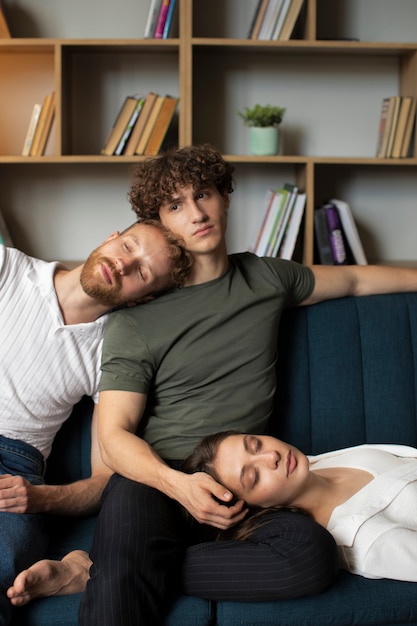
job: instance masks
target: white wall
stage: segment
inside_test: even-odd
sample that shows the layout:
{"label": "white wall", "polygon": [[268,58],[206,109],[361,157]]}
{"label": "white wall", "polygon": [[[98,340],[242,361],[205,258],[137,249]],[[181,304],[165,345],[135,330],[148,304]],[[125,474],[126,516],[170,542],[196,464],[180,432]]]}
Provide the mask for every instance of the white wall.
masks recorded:
{"label": "white wall", "polygon": [[[282,56],[214,53],[200,50],[194,54],[197,67],[194,92],[195,108],[202,122],[195,123],[194,134],[196,143],[209,138],[228,154],[248,154],[248,134],[236,112],[244,106],[253,104],[261,98],[288,107],[282,129],[283,154],[305,154],[325,156],[374,156],[382,97],[397,93],[397,60],[390,56],[342,57],[320,55]],[[110,233],[129,224],[134,216],[126,199],[130,177],[125,165],[99,166],[80,164],[27,167],[0,164],[1,206],[18,245],[30,253],[44,258],[83,259],[90,250]],[[350,201],[371,252],[370,258],[396,260],[416,258],[417,242],[417,179],[414,168],[389,167],[384,169],[336,170],[318,180],[318,201],[336,195]],[[142,37],[150,0],[71,0],[4,0],[13,35],[52,37]],[[363,40],[416,41],[417,0],[318,0],[319,36],[358,37]],[[78,62],[84,67],[78,90],[89,84],[97,101],[94,136],[96,154],[117,112],[122,95],[135,80],[146,88],[159,90],[164,83],[168,92],[179,90],[174,66],[164,75],[165,59],[137,69],[127,55],[101,62],[92,55]],[[231,252],[246,249],[255,235],[265,189],[295,179],[292,166],[248,166],[240,164],[236,170],[237,189],[232,198],[228,239]],[[194,21],[196,34],[245,37],[257,0],[195,0]],[[82,145],[84,129],[81,120],[74,141],[79,144],[79,152],[88,154],[89,148]]]}

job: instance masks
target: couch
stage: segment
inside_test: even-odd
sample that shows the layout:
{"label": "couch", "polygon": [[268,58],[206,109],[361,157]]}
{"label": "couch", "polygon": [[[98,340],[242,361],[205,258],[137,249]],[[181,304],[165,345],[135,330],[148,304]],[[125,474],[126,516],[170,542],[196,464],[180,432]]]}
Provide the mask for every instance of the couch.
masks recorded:
{"label": "couch", "polygon": [[[417,445],[416,405],[417,401],[417,293],[345,299],[289,310],[283,316],[279,336],[278,382],[274,414],[269,425],[270,432],[292,443],[307,453],[315,454],[331,449],[368,442],[388,442]],[[180,597],[168,617],[166,626],[238,626],[251,625],[274,626],[345,626],[353,624],[360,626],[417,624],[417,584],[386,580],[371,580],[340,571],[334,584],[319,595],[287,601],[252,603],[220,602],[214,604],[203,599]],[[85,398],[74,410],[73,415],[58,435],[48,467],[48,479],[57,482],[72,480],[88,474],[90,401]],[[15,611],[14,624],[21,626],[76,626],[79,595],[38,600]],[[50,557],[58,558],[72,548],[89,548],[95,518],[76,519],[51,518]]]}

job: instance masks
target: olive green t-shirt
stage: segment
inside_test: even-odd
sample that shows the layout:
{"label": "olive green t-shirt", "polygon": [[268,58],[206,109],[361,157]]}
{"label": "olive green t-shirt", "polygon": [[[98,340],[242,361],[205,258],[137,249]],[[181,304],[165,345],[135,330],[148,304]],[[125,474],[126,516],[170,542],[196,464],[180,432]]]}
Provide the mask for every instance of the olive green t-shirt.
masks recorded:
{"label": "olive green t-shirt", "polygon": [[115,312],[111,315],[106,329],[103,349],[101,390],[119,390],[147,394],[147,409],[141,423],[140,435],[166,460],[180,460],[186,457],[204,435],[222,430],[229,429],[260,433],[264,431],[271,410],[275,388],[275,367],[277,356],[277,332],[282,310],[301,302],[310,295],[314,287],[314,276],[309,268],[292,262],[270,258],[261,258],[249,253],[230,255],[228,269],[220,278],[201,284],[171,291],[144,305]]}

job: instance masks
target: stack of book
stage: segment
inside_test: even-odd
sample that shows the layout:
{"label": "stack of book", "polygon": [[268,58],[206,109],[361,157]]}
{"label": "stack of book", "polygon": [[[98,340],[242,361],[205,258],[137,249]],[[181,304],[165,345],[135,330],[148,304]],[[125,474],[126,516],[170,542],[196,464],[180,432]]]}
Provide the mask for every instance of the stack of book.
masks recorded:
{"label": "stack of book", "polygon": [[323,265],[367,265],[367,260],[351,210],[348,204],[342,200],[332,199],[314,211],[314,230],[317,262]]}
{"label": "stack of book", "polygon": [[282,188],[267,190],[264,201],[262,217],[262,222],[250,251],[261,257],[264,256],[277,257],[290,260],[293,256],[299,234],[306,201],[306,193],[300,193],[297,186],[286,182]]}
{"label": "stack of book", "polygon": [[415,131],[416,113],[416,98],[411,96],[391,96],[383,99],[381,110],[378,134],[376,156],[380,158],[405,158],[409,156],[413,156],[413,135]]}
{"label": "stack of book", "polygon": [[34,104],[28,126],[22,151],[22,156],[42,156],[45,152],[46,147],[53,123],[55,112],[55,92],[51,92],[45,96],[42,105],[38,103]]}
{"label": "stack of book", "polygon": [[178,4],[179,0],[151,0],[149,11],[145,27],[144,38],[155,38],[164,39],[172,37],[177,34],[178,22]]}
{"label": "stack of book", "polygon": [[248,34],[248,39],[269,40],[276,40],[285,41],[289,40],[294,30],[295,26],[303,5],[304,0],[259,0],[252,19]]}
{"label": "stack of book", "polygon": [[178,98],[169,95],[163,96],[150,91],[147,96],[130,96],[126,97],[111,129],[101,153],[108,156],[115,155],[125,155],[129,156],[138,155],[154,156],[162,149],[176,146],[178,142],[177,111]]}

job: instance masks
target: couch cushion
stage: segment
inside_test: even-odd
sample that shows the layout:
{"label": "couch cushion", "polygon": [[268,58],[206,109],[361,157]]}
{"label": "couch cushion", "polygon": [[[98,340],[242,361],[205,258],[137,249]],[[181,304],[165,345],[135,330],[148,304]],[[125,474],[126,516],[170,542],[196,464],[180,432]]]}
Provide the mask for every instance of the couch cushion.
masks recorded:
{"label": "couch cushion", "polygon": [[399,626],[417,623],[416,587],[414,583],[380,580],[370,580],[340,571],[337,582],[330,588],[317,596],[301,598],[289,601],[254,603],[241,603],[223,602],[217,604],[217,626],[237,626],[248,625],[267,626],[345,626],[352,624],[363,626]]}

